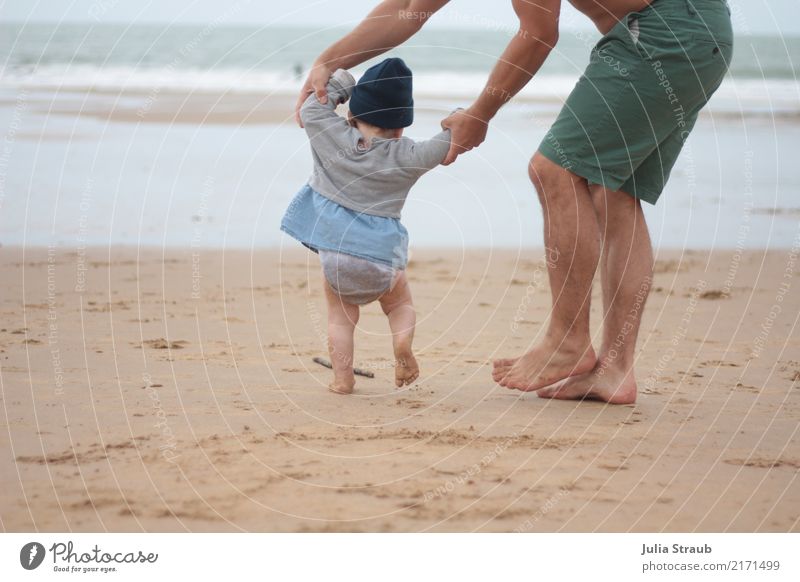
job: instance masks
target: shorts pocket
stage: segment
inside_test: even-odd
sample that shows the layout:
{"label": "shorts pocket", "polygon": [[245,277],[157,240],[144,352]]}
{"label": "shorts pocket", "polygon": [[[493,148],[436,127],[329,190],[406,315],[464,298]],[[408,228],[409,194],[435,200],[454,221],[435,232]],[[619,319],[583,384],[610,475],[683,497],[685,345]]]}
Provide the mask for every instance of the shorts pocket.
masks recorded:
{"label": "shorts pocket", "polygon": [[703,34],[692,38],[693,45],[689,51],[695,72],[702,85],[706,100],[716,91],[728,70],[731,61],[733,50],[733,43],[725,39],[716,39],[712,36]]}
{"label": "shorts pocket", "polygon": [[718,39],[708,35],[696,35],[692,38],[693,46],[690,54],[695,58],[699,58],[704,59],[709,57],[713,60],[718,60],[727,67],[727,65],[732,57],[733,47],[732,41],[727,39]]}
{"label": "shorts pocket", "polygon": [[613,28],[600,39],[593,49],[592,54],[612,51],[634,57],[646,57],[647,55],[642,49],[639,40],[640,34],[639,19],[642,15],[637,12],[631,12],[626,15],[615,24]]}
{"label": "shorts pocket", "polygon": [[724,49],[731,49],[733,45],[733,41],[726,39],[717,39],[709,35],[696,35],[692,37],[692,41],[698,45],[709,46],[720,49],[720,51]]}
{"label": "shorts pocket", "polygon": [[646,60],[651,60],[651,54],[647,48],[646,43],[642,42],[644,33],[641,27],[641,21],[644,15],[638,12],[632,12],[627,15],[624,20],[624,25],[631,43],[639,56]]}

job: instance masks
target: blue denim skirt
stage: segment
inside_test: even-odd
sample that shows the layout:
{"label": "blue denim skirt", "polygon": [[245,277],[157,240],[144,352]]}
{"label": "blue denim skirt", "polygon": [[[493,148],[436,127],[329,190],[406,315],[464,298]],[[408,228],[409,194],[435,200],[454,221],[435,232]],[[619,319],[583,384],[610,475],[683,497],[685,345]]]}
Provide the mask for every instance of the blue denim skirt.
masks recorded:
{"label": "blue denim skirt", "polygon": [[297,194],[289,206],[281,222],[282,230],[315,252],[322,249],[351,255],[389,266],[395,269],[405,269],[408,261],[408,232],[398,219],[371,215],[349,209],[329,199],[305,185]]}

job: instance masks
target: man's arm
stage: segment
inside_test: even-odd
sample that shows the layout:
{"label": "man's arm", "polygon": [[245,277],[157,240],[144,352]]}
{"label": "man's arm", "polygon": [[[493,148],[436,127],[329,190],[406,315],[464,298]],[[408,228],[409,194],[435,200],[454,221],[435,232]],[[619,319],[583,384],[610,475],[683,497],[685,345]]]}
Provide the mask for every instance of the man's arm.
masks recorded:
{"label": "man's arm", "polygon": [[561,0],[511,0],[520,22],[519,31],[508,45],[493,70],[482,93],[468,109],[456,112],[442,122],[442,126],[452,130],[451,147],[443,163],[450,164],[462,153],[480,145],[485,138],[489,121],[494,117],[501,107],[522,89],[539,69],[558,40],[558,23]]}
{"label": "man's arm", "polygon": [[300,108],[310,93],[315,93],[321,103],[326,103],[326,85],[333,71],[341,68],[348,69],[396,47],[415,34],[432,15],[450,0],[384,0],[370,12],[367,16],[356,28],[323,52],[316,60],[302,89],[296,105],[296,120],[302,126],[299,114]]}

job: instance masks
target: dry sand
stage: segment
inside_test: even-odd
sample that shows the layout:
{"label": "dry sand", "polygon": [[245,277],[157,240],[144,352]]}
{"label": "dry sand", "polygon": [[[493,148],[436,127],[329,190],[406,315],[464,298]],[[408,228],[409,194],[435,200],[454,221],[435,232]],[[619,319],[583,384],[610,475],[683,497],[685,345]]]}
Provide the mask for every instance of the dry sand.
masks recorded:
{"label": "dry sand", "polygon": [[[0,384],[3,407],[0,513],[5,531],[238,531],[800,531],[800,338],[798,334],[800,267],[788,251],[659,254],[654,291],[646,309],[638,367],[641,392],[636,406],[613,407],[595,403],[554,402],[500,388],[490,381],[490,358],[521,353],[542,330],[550,303],[539,251],[416,251],[409,270],[419,314],[417,347],[423,374],[416,386],[398,392],[393,386],[387,323],[376,305],[365,308],[357,341],[356,365],[376,371],[375,379],[359,378],[354,396],[338,396],[325,390],[330,372],[310,360],[324,353],[324,307],[316,258],[306,252],[173,250],[93,249],[86,252],[2,248]],[[599,301],[594,301],[594,329],[599,326]]]}

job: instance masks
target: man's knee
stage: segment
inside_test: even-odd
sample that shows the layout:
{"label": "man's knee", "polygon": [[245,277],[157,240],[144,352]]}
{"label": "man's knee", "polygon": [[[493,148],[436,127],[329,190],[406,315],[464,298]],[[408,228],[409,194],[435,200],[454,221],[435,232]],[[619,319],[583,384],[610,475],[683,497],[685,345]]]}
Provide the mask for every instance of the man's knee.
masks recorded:
{"label": "man's knee", "polygon": [[574,181],[579,178],[544,156],[540,152],[536,152],[530,161],[528,168],[530,179],[534,186],[542,203],[551,202],[565,198],[574,199]]}
{"label": "man's knee", "polygon": [[537,151],[531,159],[528,166],[529,177],[536,190],[541,193],[552,179],[551,170],[549,165],[550,161]]}

